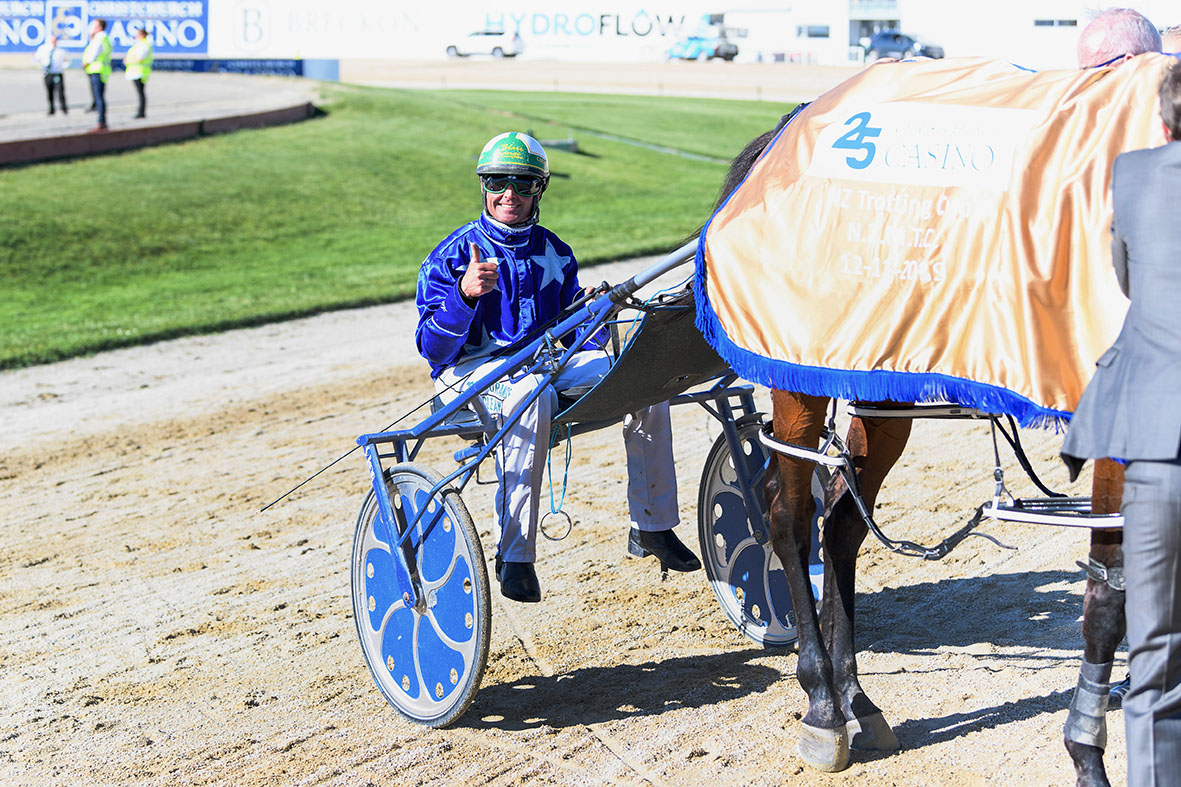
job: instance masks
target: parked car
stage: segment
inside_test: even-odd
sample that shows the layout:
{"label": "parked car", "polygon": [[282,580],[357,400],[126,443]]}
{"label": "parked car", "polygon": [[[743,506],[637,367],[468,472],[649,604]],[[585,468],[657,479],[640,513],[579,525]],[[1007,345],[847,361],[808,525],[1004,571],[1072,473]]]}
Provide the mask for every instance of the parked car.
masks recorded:
{"label": "parked car", "polygon": [[732,61],[738,53],[737,45],[730,41],[724,32],[719,32],[715,34],[701,35],[691,35],[673,45],[668,52],[668,59],[696,60],[701,58],[710,59],[720,58],[726,61]]}
{"label": "parked car", "polygon": [[450,57],[465,57],[473,55],[489,55],[496,58],[507,57],[515,57],[523,52],[523,45],[520,35],[515,32],[510,34],[500,30],[483,30],[470,33],[461,40],[447,47],[446,54]]}
{"label": "parked car", "polygon": [[918,56],[934,58],[944,58],[944,52],[941,46],[921,42],[910,36],[892,30],[879,32],[872,37],[866,47],[866,60],[871,62],[878,59],[887,57],[903,59]]}

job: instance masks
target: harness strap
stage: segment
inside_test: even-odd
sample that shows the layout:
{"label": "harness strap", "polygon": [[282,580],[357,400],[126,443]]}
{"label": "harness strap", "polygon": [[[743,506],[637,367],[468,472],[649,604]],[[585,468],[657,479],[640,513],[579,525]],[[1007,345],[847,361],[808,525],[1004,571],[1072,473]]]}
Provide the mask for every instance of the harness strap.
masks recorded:
{"label": "harness strap", "polygon": [[873,518],[872,513],[861,492],[856,468],[850,451],[836,431],[835,410],[821,431],[821,446],[815,449],[789,444],[773,436],[773,422],[765,422],[758,434],[759,442],[772,451],[831,467],[844,479],[848,491],[861,517],[870,531],[882,544],[895,553],[930,560],[942,559],[983,521],[984,506],[980,506],[972,517],[964,526],[935,546],[927,546],[907,540],[894,540],[887,536]]}
{"label": "harness strap", "polygon": [[[1012,415],[1005,415],[1010,427],[1011,433],[1004,428],[994,416],[992,420],[994,429],[1000,432],[1009,444],[1017,460],[1029,479],[1048,497],[1065,497],[1064,493],[1056,492],[1048,488],[1037,474],[1029,460],[1021,444],[1017,425]],[[996,461],[999,468],[999,454]],[[995,430],[993,436],[995,449]]]}
{"label": "harness strap", "polygon": [[1116,591],[1123,593],[1126,589],[1126,583],[1122,565],[1108,567],[1089,556],[1087,564],[1080,561],[1075,561],[1090,580],[1107,585]]}

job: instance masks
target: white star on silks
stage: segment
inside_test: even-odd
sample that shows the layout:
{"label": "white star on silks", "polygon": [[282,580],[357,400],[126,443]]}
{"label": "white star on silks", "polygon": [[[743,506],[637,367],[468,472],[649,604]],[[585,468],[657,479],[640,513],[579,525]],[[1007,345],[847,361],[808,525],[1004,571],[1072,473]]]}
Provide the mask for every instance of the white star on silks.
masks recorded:
{"label": "white star on silks", "polygon": [[547,238],[544,256],[532,256],[532,262],[542,269],[542,279],[538,287],[538,292],[543,291],[550,282],[556,281],[560,284],[564,282],[564,268],[572,261],[572,257],[559,255],[554,248],[551,241]]}

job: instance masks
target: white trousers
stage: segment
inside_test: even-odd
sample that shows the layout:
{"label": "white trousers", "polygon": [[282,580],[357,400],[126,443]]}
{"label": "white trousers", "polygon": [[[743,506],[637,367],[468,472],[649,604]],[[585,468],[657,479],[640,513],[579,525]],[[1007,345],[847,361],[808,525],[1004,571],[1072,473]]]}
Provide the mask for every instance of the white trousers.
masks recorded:
{"label": "white trousers", "polygon": [[[497,453],[496,538],[501,559],[513,562],[531,562],[535,560],[541,490],[558,392],[593,384],[605,376],[611,362],[603,351],[580,351],[507,432]],[[679,522],[669,409],[667,401],[644,409],[625,417],[623,433],[629,479],[627,495],[631,524],[645,531],[669,530]],[[485,407],[503,424],[543,382],[539,375],[522,375],[516,378],[496,381],[480,398]],[[443,401],[449,401],[504,360],[480,358],[462,362],[442,373],[436,382]]]}

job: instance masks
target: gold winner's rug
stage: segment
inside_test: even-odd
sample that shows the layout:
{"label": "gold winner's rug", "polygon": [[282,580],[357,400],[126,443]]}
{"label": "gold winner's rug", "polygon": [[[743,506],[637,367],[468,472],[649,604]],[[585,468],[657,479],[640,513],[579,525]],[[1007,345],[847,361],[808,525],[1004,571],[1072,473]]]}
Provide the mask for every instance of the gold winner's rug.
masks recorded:
{"label": "gold winner's rug", "polygon": [[707,340],[740,376],[771,387],[850,400],[945,401],[1015,416],[1023,425],[1060,421],[1074,410],[1098,358],[1117,336],[1127,307],[1111,266],[1111,165],[1120,152],[1165,144],[1158,110],[1157,88],[1172,56],[1148,54],[1108,68],[1033,72],[1007,63],[982,59],[917,60],[874,64],[806,106],[782,129],[748,175],[710,219],[700,239],[696,265],[697,323]]}

